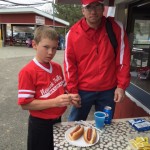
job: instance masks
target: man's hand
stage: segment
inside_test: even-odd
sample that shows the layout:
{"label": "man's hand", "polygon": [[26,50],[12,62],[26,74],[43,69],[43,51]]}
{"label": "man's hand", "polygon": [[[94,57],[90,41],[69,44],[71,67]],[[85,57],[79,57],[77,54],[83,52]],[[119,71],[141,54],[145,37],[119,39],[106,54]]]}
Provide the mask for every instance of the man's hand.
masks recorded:
{"label": "man's hand", "polygon": [[117,102],[122,102],[124,100],[125,96],[125,91],[124,90],[120,88],[116,88],[114,95],[114,101]]}
{"label": "man's hand", "polygon": [[81,107],[81,99],[79,94],[68,94],[71,96],[72,100],[71,101],[74,106],[78,108]]}

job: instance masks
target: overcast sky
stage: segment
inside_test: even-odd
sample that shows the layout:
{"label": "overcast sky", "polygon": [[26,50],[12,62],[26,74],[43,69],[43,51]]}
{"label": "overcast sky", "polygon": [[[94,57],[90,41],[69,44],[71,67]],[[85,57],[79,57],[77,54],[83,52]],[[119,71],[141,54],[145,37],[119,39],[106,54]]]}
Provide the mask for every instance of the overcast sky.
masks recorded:
{"label": "overcast sky", "polygon": [[55,0],[23,0],[25,1],[17,0],[0,0],[0,8],[10,8],[23,7],[27,7],[31,6],[29,7],[34,7],[44,11],[48,13],[52,14],[53,10],[52,9],[52,2],[55,2]]}
{"label": "overcast sky", "polygon": [[[53,0],[25,0],[25,1],[20,1],[20,0],[0,0],[0,4],[11,4],[12,1],[13,3],[18,3],[18,4],[36,4],[36,3],[44,3],[44,2],[48,2],[49,1],[49,2],[52,2]],[[9,3],[10,2],[10,3]]]}

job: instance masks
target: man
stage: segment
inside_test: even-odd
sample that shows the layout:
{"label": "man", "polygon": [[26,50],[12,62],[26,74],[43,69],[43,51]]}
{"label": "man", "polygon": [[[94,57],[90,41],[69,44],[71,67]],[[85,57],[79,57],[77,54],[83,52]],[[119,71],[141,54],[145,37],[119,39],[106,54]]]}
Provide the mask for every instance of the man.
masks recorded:
{"label": "man", "polygon": [[95,111],[103,111],[105,106],[110,106],[114,115],[115,103],[123,101],[125,94],[125,90],[128,86],[130,81],[130,53],[127,36],[123,28],[122,24],[113,20],[113,18],[108,18],[111,22],[117,41],[118,45],[116,49],[114,50],[107,33],[105,25],[107,19],[103,16],[104,8],[104,0],[82,0],[82,12],[84,17],[75,24],[71,28],[66,37],[66,45],[64,66],[65,74],[67,85],[68,92],[73,93],[79,94],[81,98],[81,106],[76,107],[72,107],[70,115],[68,119],[69,121],[82,120],[86,120],[92,105],[95,105]]}

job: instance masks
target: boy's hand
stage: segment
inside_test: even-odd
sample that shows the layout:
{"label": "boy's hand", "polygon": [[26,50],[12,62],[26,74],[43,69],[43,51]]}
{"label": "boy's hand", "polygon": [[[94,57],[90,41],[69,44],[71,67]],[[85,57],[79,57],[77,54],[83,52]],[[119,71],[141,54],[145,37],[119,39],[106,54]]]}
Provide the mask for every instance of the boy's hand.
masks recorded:
{"label": "boy's hand", "polygon": [[58,107],[62,107],[70,105],[71,103],[72,98],[71,97],[69,94],[63,94],[61,95],[56,97],[55,102],[56,106]]}
{"label": "boy's hand", "polygon": [[74,106],[78,108],[81,107],[81,99],[79,94],[67,94],[71,96],[72,100],[71,101]]}

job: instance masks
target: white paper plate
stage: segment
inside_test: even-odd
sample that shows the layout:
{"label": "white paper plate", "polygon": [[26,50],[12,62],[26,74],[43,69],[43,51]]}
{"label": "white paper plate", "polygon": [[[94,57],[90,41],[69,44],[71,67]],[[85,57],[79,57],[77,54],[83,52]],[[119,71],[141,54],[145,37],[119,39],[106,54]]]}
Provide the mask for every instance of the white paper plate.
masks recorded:
{"label": "white paper plate", "polygon": [[[69,128],[65,133],[65,138],[68,143],[75,146],[82,147],[88,147],[96,144],[99,140],[99,134],[97,131],[97,138],[95,143],[91,144],[86,143],[82,135],[78,140],[72,141],[69,139],[68,134],[73,131],[75,127],[71,127],[73,128]],[[88,127],[84,127],[84,130],[88,129],[86,128]]]}

